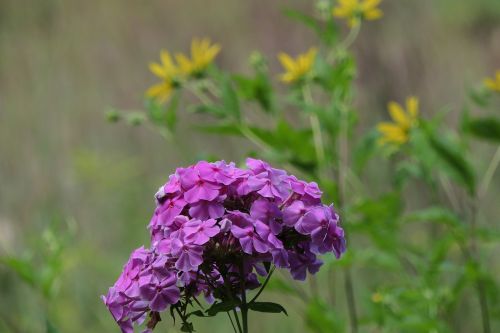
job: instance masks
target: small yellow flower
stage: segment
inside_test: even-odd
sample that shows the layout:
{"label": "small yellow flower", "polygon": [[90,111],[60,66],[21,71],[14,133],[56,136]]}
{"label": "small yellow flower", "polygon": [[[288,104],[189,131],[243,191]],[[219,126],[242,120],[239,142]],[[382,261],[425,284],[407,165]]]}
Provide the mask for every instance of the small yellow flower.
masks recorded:
{"label": "small yellow flower", "polygon": [[201,39],[194,38],[191,44],[191,60],[185,55],[180,53],[175,56],[181,73],[187,76],[197,75],[206,69],[213,61],[221,49],[220,44],[211,44],[211,40],[207,38]]}
{"label": "small yellow flower", "polygon": [[388,110],[390,115],[394,122],[382,122],[377,125],[377,128],[381,135],[379,143],[383,145],[388,144],[392,144],[398,146],[408,142],[410,129],[414,127],[417,123],[418,117],[418,108],[419,102],[416,97],[409,97],[406,101],[406,112],[400,104],[392,101],[388,104]]}
{"label": "small yellow flower", "polygon": [[175,65],[168,51],[162,50],[160,55],[161,59],[161,63],[150,63],[149,68],[152,73],[160,78],[163,81],[149,88],[146,93],[147,96],[156,99],[161,103],[163,103],[169,98],[173,91],[175,87],[174,81],[179,74],[179,69]]}
{"label": "small yellow flower", "polygon": [[381,303],[384,299],[383,295],[379,292],[375,292],[377,293],[372,294],[371,300],[373,301],[371,302],[377,303]]}
{"label": "small yellow flower", "polygon": [[497,70],[494,78],[485,78],[484,81],[484,85],[489,89],[496,92],[500,92],[500,70]]}
{"label": "small yellow flower", "polygon": [[298,81],[302,79],[309,73],[310,73],[314,64],[317,52],[317,48],[311,48],[304,54],[299,54],[294,60],[290,55],[283,53],[278,54],[278,58],[286,72],[282,74],[280,78],[282,82],[289,83],[293,83]]}
{"label": "small yellow flower", "polygon": [[348,19],[348,24],[352,27],[358,24],[361,19],[370,20],[374,20],[378,19],[382,17],[383,13],[378,7],[381,1],[382,0],[339,0],[338,5],[332,9],[333,16],[344,19]]}

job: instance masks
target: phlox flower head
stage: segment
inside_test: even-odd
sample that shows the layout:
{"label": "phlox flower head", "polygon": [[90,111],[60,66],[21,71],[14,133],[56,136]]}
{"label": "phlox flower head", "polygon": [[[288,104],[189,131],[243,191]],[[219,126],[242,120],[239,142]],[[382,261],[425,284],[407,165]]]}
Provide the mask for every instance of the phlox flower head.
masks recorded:
{"label": "phlox flower head", "polygon": [[166,308],[190,303],[192,298],[202,296],[210,303],[223,298],[225,290],[238,290],[243,285],[247,290],[261,286],[257,275],[266,276],[272,265],[289,271],[293,279],[305,280],[308,274],[317,273],[322,264],[318,254],[333,253],[338,259],[345,251],[345,239],[339,216],[332,205],[326,205],[321,202],[321,192],[316,183],[308,183],[271,166],[263,161],[248,158],[246,169],[238,168],[235,164],[222,161],[211,163],[203,161],[186,168],[179,168],[155,194],[156,208],[148,227],[151,238],[150,248],[141,247],[132,253],[120,276],[103,300],[123,332],[132,333],[135,325],[140,325],[148,319],[147,331],[152,330],[160,315]]}

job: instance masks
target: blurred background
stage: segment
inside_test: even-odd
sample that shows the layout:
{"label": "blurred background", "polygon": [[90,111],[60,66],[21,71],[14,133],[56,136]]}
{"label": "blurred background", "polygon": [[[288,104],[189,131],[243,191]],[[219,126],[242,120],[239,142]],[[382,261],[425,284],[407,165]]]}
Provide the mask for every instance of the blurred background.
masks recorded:
{"label": "blurred background", "polygon": [[[153,195],[176,166],[185,165],[200,157],[213,154],[225,159],[240,161],[244,156],[243,141],[204,135],[192,130],[203,118],[181,112],[175,141],[166,144],[163,138],[145,128],[134,129],[123,124],[112,126],[105,121],[104,112],[111,107],[134,110],[142,107],[143,91],[156,81],[147,68],[148,62],[157,60],[161,48],[187,51],[192,37],[210,37],[224,48],[217,60],[218,66],[236,71],[247,72],[249,53],[257,49],[269,57],[272,73],[281,71],[275,55],[282,50],[295,55],[315,44],[315,37],[300,25],[282,16],[283,8],[293,8],[311,12],[314,2],[305,0],[273,1],[258,0],[250,1],[218,0],[183,0],[122,1],[0,0],[0,256],[21,258],[11,261],[23,278],[0,264],[0,332],[55,332],[55,326],[62,332],[117,332],[118,328],[99,298],[116,279],[131,250],[150,241],[145,229],[154,208]],[[357,105],[371,124],[385,117],[387,100],[403,101],[406,95],[420,96],[424,116],[443,108],[460,110],[466,89],[500,68],[500,0],[384,0],[382,6],[385,18],[364,26],[354,48],[359,67]],[[264,314],[251,327],[256,332],[300,332],[304,330],[299,308],[295,309],[292,304],[290,317],[284,319]],[[226,320],[208,319],[203,322],[215,332],[230,331]],[[488,216],[498,219],[498,186],[493,186]],[[33,275],[42,277],[42,288],[33,288]],[[168,317],[162,331],[175,332]]]}

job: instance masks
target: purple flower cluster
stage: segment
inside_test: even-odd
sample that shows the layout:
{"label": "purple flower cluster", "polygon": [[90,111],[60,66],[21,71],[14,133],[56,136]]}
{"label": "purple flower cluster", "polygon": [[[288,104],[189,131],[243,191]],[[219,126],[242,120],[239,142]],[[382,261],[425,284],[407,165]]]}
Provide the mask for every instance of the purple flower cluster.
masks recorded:
{"label": "purple flower cluster", "polygon": [[[151,235],[151,249],[142,247],[134,251],[118,280],[103,300],[124,333],[133,333],[133,323],[140,324],[148,317],[158,318],[160,312],[168,307],[201,295],[210,303],[217,299],[224,299],[224,290],[237,290],[242,282],[246,290],[259,287],[258,275],[265,276],[268,272],[269,265],[288,269],[294,279],[305,280],[307,272],[314,275],[323,263],[316,256],[332,251],[338,259],[345,250],[344,232],[339,223],[339,217],[333,207],[321,203],[321,192],[315,182],[307,183],[259,160],[247,159],[247,169],[240,169],[233,164],[222,161],[211,163],[202,161],[193,166],[177,169],[166,184],[160,188],[156,195],[157,207],[148,227]],[[148,322],[148,331],[155,325]]]}

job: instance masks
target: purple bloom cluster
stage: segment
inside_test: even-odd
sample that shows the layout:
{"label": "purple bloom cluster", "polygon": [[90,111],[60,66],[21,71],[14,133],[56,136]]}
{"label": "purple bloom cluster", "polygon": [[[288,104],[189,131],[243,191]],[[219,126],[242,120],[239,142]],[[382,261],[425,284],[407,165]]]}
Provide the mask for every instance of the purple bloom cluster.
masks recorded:
{"label": "purple bloom cluster", "polygon": [[[266,276],[270,264],[288,269],[294,279],[305,280],[307,272],[314,275],[323,263],[316,256],[332,251],[338,259],[345,250],[344,232],[339,223],[339,217],[333,207],[321,203],[321,192],[315,182],[307,183],[259,160],[247,159],[247,169],[240,169],[233,164],[222,161],[211,163],[202,161],[193,166],[177,169],[166,184],[160,188],[156,195],[157,207],[148,227],[151,235],[151,249],[141,247],[133,252],[118,280],[103,299],[106,305],[124,333],[133,333],[133,323],[140,324],[148,317],[159,318],[159,313],[169,306],[203,295],[209,303],[225,297],[223,290],[237,290],[242,282],[247,290],[259,287],[258,275]],[[147,331],[154,327],[150,320]]]}

